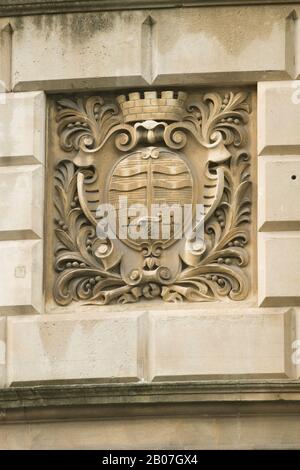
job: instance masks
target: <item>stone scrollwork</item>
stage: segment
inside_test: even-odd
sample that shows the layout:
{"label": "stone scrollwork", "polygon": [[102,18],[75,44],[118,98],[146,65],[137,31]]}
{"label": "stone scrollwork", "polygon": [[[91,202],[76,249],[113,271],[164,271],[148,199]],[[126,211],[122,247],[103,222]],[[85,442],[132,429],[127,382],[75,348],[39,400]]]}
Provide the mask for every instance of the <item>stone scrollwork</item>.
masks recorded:
{"label": "stone scrollwork", "polygon": [[[63,156],[56,166],[54,177],[55,233],[55,268],[54,299],[60,305],[66,305],[73,301],[80,301],[85,304],[103,305],[113,302],[126,303],[146,299],[161,298],[167,302],[190,301],[243,300],[248,296],[250,288],[248,248],[251,222],[251,160],[247,145],[248,136],[249,98],[245,92],[211,92],[195,97],[182,91],[146,92],[131,93],[108,100],[101,96],[62,98],[56,104],[57,135]],[[120,222],[124,209],[121,202],[126,197],[127,205],[141,203],[149,209],[151,204],[177,204],[181,209],[191,205],[190,220],[191,232],[179,234],[174,215],[169,220],[168,237],[162,237],[163,222],[161,214],[142,217],[148,228],[137,239],[131,234],[130,227],[136,224],[136,218],[130,213]],[[112,207],[119,218],[113,232],[103,232],[104,215],[98,208],[102,204]],[[154,219],[157,219],[158,235],[153,237]],[[196,217],[196,205],[202,208],[200,219]],[[126,231],[127,237],[119,237],[121,227]]]}

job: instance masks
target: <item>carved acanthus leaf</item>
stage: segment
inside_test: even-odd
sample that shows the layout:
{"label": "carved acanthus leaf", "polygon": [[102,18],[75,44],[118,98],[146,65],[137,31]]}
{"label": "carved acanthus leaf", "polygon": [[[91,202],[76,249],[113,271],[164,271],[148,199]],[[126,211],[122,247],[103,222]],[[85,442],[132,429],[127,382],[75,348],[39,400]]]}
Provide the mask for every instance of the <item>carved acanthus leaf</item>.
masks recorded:
{"label": "carved acanthus leaf", "polygon": [[80,149],[85,152],[93,152],[97,149],[101,148],[101,143],[103,144],[111,128],[121,123],[121,119],[117,104],[105,104],[103,98],[99,96],[93,96],[86,99],[78,98],[74,100],[65,98],[58,101],[58,111],[56,119],[58,123],[58,133],[60,137],[60,145],[62,149],[68,152]]}
{"label": "carved acanthus leaf", "polygon": [[233,144],[238,148],[246,143],[247,133],[244,125],[248,122],[249,104],[247,101],[247,93],[241,92],[235,94],[231,92],[222,97],[217,93],[208,93],[204,95],[202,100],[189,103],[187,108],[188,114],[186,114],[181,122],[176,122],[166,127],[164,136],[166,144],[170,147],[176,149],[181,149],[186,145],[187,139],[187,133],[192,134],[199,144],[207,148],[212,148],[218,146],[221,142],[225,145]]}

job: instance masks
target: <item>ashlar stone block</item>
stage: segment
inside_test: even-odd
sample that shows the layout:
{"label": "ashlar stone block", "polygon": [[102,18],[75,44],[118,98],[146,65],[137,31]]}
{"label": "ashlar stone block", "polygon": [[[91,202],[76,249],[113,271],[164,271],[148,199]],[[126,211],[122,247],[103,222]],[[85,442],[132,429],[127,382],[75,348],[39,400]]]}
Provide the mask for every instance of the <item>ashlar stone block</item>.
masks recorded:
{"label": "ashlar stone block", "polygon": [[0,167],[0,240],[19,239],[33,239],[42,237],[43,233],[43,167],[39,165],[26,165],[22,166],[12,166]]}
{"label": "ashlar stone block", "polygon": [[12,165],[34,163],[43,163],[45,150],[45,96],[43,92],[29,92],[27,93],[0,93],[0,165]]}
{"label": "ashlar stone block", "polygon": [[0,314],[13,313],[37,313],[41,312],[43,303],[42,287],[43,279],[43,243],[39,240],[20,240],[16,241],[0,241],[0,258],[1,262],[0,277]]}
{"label": "ashlar stone block", "polygon": [[[289,78],[289,60],[285,44],[290,42],[287,36],[287,17],[291,9],[254,8],[245,6],[241,8],[232,6],[231,8],[195,8],[162,10],[153,14],[155,22],[153,29],[153,49],[154,53],[153,72],[155,85],[177,84],[182,81],[187,84],[211,83],[218,80],[233,81],[240,84],[244,81],[273,79]],[[238,18],[239,27],[235,27]]]}
{"label": "ashlar stone block", "polygon": [[141,38],[142,24],[146,16],[145,12],[134,11],[132,12],[99,12],[59,15],[39,16],[31,16],[25,17],[13,23],[14,31],[14,55],[12,77],[14,91],[29,91],[34,89],[53,90],[79,88],[89,89],[102,87],[110,88],[114,86],[140,86],[146,83],[143,77],[141,51]]}
{"label": "ashlar stone block", "polygon": [[260,231],[293,230],[300,230],[300,156],[260,156],[258,163],[259,168],[258,175],[258,227]]}
{"label": "ashlar stone block", "polygon": [[264,82],[258,83],[258,151],[259,155],[274,155],[299,154],[300,148],[300,136],[299,132],[300,122],[300,81],[288,81]]}
{"label": "ashlar stone block", "polygon": [[300,231],[293,232],[278,232],[260,233],[258,240],[258,301],[261,306],[285,306],[300,305]]}
{"label": "ashlar stone block", "polygon": [[115,313],[101,314],[95,312],[74,315],[66,314],[55,314],[39,316],[13,317],[8,318],[9,357],[8,372],[8,384],[31,382],[81,380],[97,380],[105,382],[128,381],[137,381],[140,374],[140,369],[138,359],[139,346],[138,335],[140,312],[130,314],[122,313]]}
{"label": "ashlar stone block", "polygon": [[202,309],[194,310],[181,308],[173,311],[163,311],[151,312],[150,317],[149,375],[151,380],[157,381],[166,380],[194,380],[212,378],[247,377],[251,378],[266,377],[285,377],[291,375],[290,354],[292,342],[289,338],[290,332],[290,314],[288,310],[276,312],[272,312],[256,309],[248,309],[241,311],[223,308],[219,313],[216,309]]}

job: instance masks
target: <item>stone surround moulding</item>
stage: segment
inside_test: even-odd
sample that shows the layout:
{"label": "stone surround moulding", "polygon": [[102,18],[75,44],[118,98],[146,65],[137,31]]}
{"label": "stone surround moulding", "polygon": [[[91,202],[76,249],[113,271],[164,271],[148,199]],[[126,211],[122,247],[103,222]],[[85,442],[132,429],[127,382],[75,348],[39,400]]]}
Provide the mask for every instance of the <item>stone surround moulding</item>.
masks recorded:
{"label": "stone surround moulding", "polygon": [[140,9],[151,9],[199,7],[220,6],[234,6],[238,5],[243,6],[250,5],[296,4],[300,3],[300,0],[287,1],[281,0],[186,0],[128,0],[124,1],[116,0],[81,0],[77,1],[69,0],[33,0],[29,1],[25,0],[0,0],[0,17],[11,16],[19,16],[39,14],[64,13],[72,12],[93,11],[127,10]]}
{"label": "stone surround moulding", "polygon": [[273,380],[218,380],[187,382],[183,383],[177,382],[172,383],[164,382],[157,384],[121,384],[101,385],[97,384],[53,385],[14,387],[0,390],[0,424],[7,424],[13,422],[31,422],[44,420],[51,421],[87,419],[99,419],[137,417],[200,416],[204,414],[209,416],[229,416],[237,413],[251,415],[286,414],[291,415],[300,414],[300,380]]}

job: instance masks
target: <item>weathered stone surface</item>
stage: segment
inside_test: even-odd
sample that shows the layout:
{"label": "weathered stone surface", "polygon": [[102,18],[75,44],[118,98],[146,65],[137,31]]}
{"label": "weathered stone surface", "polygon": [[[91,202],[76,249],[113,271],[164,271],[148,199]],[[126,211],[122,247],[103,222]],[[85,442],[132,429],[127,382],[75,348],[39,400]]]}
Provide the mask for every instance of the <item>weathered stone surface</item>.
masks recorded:
{"label": "weathered stone surface", "polygon": [[42,289],[43,275],[43,243],[39,240],[20,240],[16,241],[0,241],[0,257],[1,261],[0,280],[0,312],[4,314],[9,313],[34,313],[41,312],[43,305]]}
{"label": "weathered stone surface", "polygon": [[8,317],[8,338],[9,346],[8,355],[9,359],[8,368],[8,384],[15,383],[53,381],[71,381],[96,380],[108,382],[113,381],[137,381],[141,373],[138,355],[139,351],[138,335],[139,315],[138,311],[131,315],[121,314],[109,315],[96,312],[92,314],[32,316],[24,317]]}
{"label": "weathered stone surface", "polygon": [[[184,3],[187,6],[195,6],[200,7],[225,5],[223,6],[240,5],[251,5],[268,4],[268,5],[285,3],[283,0],[190,0],[186,3],[181,0],[128,0],[125,2],[121,0],[80,0],[80,4],[71,0],[52,0],[51,2],[38,0],[0,0],[0,16],[9,16],[48,13],[58,13],[90,11],[110,11],[126,9],[126,10],[139,9],[151,9],[172,8],[177,7],[181,8]],[[293,0],[296,5],[300,0]]]}
{"label": "weathered stone surface", "polygon": [[290,230],[299,230],[300,226],[300,205],[296,201],[300,201],[300,158],[297,156],[260,156],[258,163],[259,168],[258,175],[258,227],[261,231]]}
{"label": "weathered stone surface", "polygon": [[0,167],[0,240],[35,238],[42,237],[43,233],[43,218],[44,174],[43,167],[39,165],[25,165],[23,166],[18,166]]}
{"label": "weathered stone surface", "polygon": [[196,382],[181,384],[131,385],[55,387],[12,388],[4,391],[0,390],[0,402],[2,406],[0,433],[0,449],[146,449],[233,449],[295,449],[299,448],[300,419],[299,414],[299,381],[247,381]]}
{"label": "weathered stone surface", "polygon": [[299,287],[300,269],[300,232],[272,232],[259,234],[258,255],[259,262],[258,273],[258,301],[261,306],[300,305],[300,291]]}
{"label": "weathered stone surface", "polygon": [[140,86],[146,83],[143,76],[141,53],[141,38],[142,24],[147,15],[143,11],[129,12],[109,12],[73,15],[62,15],[27,17],[18,20],[15,25],[14,32],[15,53],[12,77],[14,91],[24,91],[38,89],[47,90],[73,88],[88,88],[132,86]]}
{"label": "weathered stone surface", "polygon": [[300,308],[295,308],[294,311],[294,330],[295,328],[294,339],[292,345],[292,362],[294,365],[296,371],[296,375],[299,379],[300,377]]}
{"label": "weathered stone surface", "polygon": [[45,144],[45,95],[41,92],[34,92],[30,93],[0,93],[0,165],[12,165],[44,162]]}
{"label": "weathered stone surface", "polygon": [[0,387],[4,387],[6,384],[6,360],[7,356],[6,351],[6,317],[0,317]]}
{"label": "weathered stone surface", "polygon": [[245,309],[223,310],[217,313],[216,309],[208,309],[204,311],[186,306],[185,311],[169,306],[162,312],[153,308],[148,315],[145,309],[116,308],[111,306],[94,313],[92,307],[85,307],[81,314],[51,314],[46,316],[8,317],[9,360],[7,384],[32,382],[36,383],[91,380],[103,382],[132,381],[196,380],[200,378],[251,377],[296,377],[296,369],[292,363],[292,343],[294,339],[294,322],[292,312],[284,309],[274,310]]}
{"label": "weathered stone surface", "polygon": [[12,40],[13,30],[9,22],[6,23],[0,22],[0,93],[4,93],[11,91],[11,87],[12,57]]}
{"label": "weathered stone surface", "polygon": [[[174,84],[183,80],[187,84],[210,83],[217,80],[242,82],[248,79],[255,81],[268,79],[268,75],[278,79],[283,78],[289,78],[285,47],[286,41],[286,18],[291,10],[266,7],[258,7],[254,9],[247,7],[242,8],[234,8],[188,9],[175,10],[160,13],[154,12],[152,16],[155,22],[153,29],[154,58],[153,74],[154,84],[159,85]],[[238,29],[236,25],[237,16],[239,24]]]}
{"label": "weathered stone surface", "polygon": [[207,377],[246,376],[250,377],[269,376],[288,376],[291,372],[290,368],[291,340],[287,339],[290,334],[290,326],[289,311],[273,313],[267,311],[249,310],[244,313],[223,308],[219,314],[214,310],[183,311],[178,310],[173,312],[159,311],[151,313],[150,319],[151,331],[149,346],[149,372],[151,380],[179,380],[196,379]]}
{"label": "weathered stone surface", "polygon": [[[144,10],[99,12],[61,15],[49,15],[29,16],[12,19],[14,51],[13,55],[12,86],[15,91],[81,89],[143,86],[147,84],[159,85],[208,84],[224,82],[231,83],[254,82],[258,80],[290,78],[291,70],[290,48],[293,48],[293,40],[288,33],[287,21],[294,22],[293,18],[286,20],[292,10],[291,6],[245,8],[224,8],[200,8],[160,9],[150,13]],[[235,26],[239,17],[239,29]]]}
{"label": "weathered stone surface", "polygon": [[217,449],[221,450],[242,449],[299,449],[300,421],[298,415],[277,415],[248,417],[239,413],[235,417],[211,417],[203,416],[167,418],[156,417],[135,419],[91,420],[39,423],[10,424],[9,426],[0,426],[0,433],[1,449],[14,450],[58,450],[70,449],[74,450],[141,449],[155,450],[160,449]]}
{"label": "weathered stone surface", "polygon": [[[299,383],[295,378],[300,376],[300,309],[288,307],[300,304],[300,215],[299,204],[300,158],[300,81],[290,80],[300,75],[299,42],[299,2],[286,4],[250,7],[251,2],[234,1],[240,6],[194,8],[216,2],[191,0],[186,8],[179,1],[133,0],[123,5],[117,0],[73,2],[72,11],[86,8],[93,12],[70,13],[67,2],[4,2],[0,0],[0,17],[9,11],[21,16],[0,18],[0,91],[9,91],[0,95],[0,311],[4,316],[0,320],[0,385],[7,388],[0,392],[0,447],[5,448],[273,448],[299,448],[300,422]],[[135,108],[126,112],[126,123],[149,117],[148,98],[152,100],[156,85],[170,97],[173,89],[185,91],[184,85],[217,87],[224,86],[231,90],[253,85],[252,116],[256,114],[255,87],[258,80],[258,128],[259,180],[252,174],[254,208],[258,191],[258,279],[256,284],[256,234],[250,228],[249,261],[245,252],[241,264],[253,282],[246,301],[232,302],[162,307],[158,300],[138,306],[67,306],[47,304],[49,314],[29,315],[44,312],[42,289],[43,276],[51,277],[54,244],[50,239],[46,248],[46,270],[43,269],[43,241],[34,239],[42,237],[42,193],[54,183],[49,171],[46,189],[42,187],[44,158],[45,138],[45,95],[39,90],[68,94],[83,91],[90,97],[95,89],[109,89],[111,94],[146,91],[144,98],[139,96]],[[245,243],[237,238],[221,248],[241,255]],[[249,140],[241,151],[250,151],[255,139],[255,122],[249,118]],[[224,257],[211,269],[231,267],[238,272],[237,265]],[[226,130],[233,125],[240,129],[241,120],[228,117],[222,121]],[[214,378],[236,378],[235,383],[213,383]],[[65,14],[27,16],[22,14],[61,11]],[[48,206],[46,220],[59,219]],[[106,382],[103,389],[81,383]],[[229,99],[224,98],[216,103],[224,110]],[[43,387],[26,387],[27,382],[44,383]],[[241,218],[249,216],[248,207],[242,206]],[[109,382],[122,382],[119,389],[110,388]],[[281,377],[281,383],[268,384],[272,377]],[[52,158],[62,158],[57,144]],[[207,378],[196,387],[187,382]],[[167,117],[154,106],[157,118]],[[66,391],[61,384],[66,381],[73,384]],[[66,292],[62,284],[61,299],[63,305]],[[180,133],[175,135],[175,149],[180,139]],[[71,161],[77,152],[67,152]],[[80,128],[83,122],[75,119],[74,123]],[[214,136],[208,132],[208,146]],[[175,115],[164,108],[168,118]],[[251,224],[256,225],[255,209]],[[77,201],[69,200],[72,210]],[[62,229],[63,220],[55,220]]]}
{"label": "weathered stone surface", "polygon": [[[96,418],[115,417],[115,407],[122,404],[122,416],[126,417],[131,415],[130,407],[135,406],[136,416],[143,414],[149,417],[155,408],[159,409],[161,417],[180,413],[180,408],[173,408],[174,401],[183,405],[187,415],[194,412],[192,406],[196,405],[209,413],[222,410],[226,415],[235,409],[236,403],[255,404],[251,414],[263,409],[267,401],[271,407],[275,406],[283,411],[292,403],[295,411],[300,407],[300,381],[288,379],[225,379],[221,380],[211,379],[207,380],[158,382],[118,383],[102,384],[98,383],[25,385],[0,388],[0,407],[7,412],[0,415],[1,424],[13,421],[23,421],[22,411],[26,410],[28,419],[34,420],[34,410],[38,407],[44,416],[50,415],[55,408],[57,419],[65,419],[72,415],[77,406],[76,418],[90,417],[92,413]],[[82,405],[91,405],[91,409],[82,407]],[[145,405],[149,405],[148,411]],[[69,408],[64,407],[69,404]]]}

